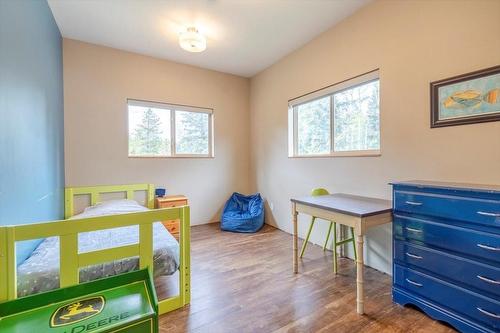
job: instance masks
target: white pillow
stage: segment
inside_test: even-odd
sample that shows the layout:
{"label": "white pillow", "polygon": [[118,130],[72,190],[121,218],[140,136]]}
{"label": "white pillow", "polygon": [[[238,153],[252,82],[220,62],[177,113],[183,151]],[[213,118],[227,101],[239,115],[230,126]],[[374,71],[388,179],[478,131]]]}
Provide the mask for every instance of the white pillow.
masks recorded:
{"label": "white pillow", "polygon": [[145,211],[150,210],[133,200],[123,199],[119,199],[117,200],[111,200],[102,202],[95,205],[85,208],[83,212],[72,217],[73,218],[82,218],[109,215],[125,213]]}

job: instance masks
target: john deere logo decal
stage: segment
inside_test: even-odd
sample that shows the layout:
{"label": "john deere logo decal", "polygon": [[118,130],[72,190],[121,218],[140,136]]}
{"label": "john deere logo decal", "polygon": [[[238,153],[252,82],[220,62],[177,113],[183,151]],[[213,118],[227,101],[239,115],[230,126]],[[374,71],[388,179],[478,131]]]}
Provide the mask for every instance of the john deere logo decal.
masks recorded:
{"label": "john deere logo decal", "polygon": [[51,327],[55,327],[62,326],[74,323],[94,316],[98,314],[103,310],[105,304],[105,300],[103,296],[99,296],[76,301],[72,303],[59,307],[53,314],[51,318],[50,325]]}

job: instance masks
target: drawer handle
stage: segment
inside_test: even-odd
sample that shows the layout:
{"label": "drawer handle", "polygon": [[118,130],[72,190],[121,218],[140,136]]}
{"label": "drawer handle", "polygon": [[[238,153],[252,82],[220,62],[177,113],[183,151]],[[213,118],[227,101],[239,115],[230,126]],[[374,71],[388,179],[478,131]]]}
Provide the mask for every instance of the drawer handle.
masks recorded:
{"label": "drawer handle", "polygon": [[484,277],[480,275],[477,275],[477,279],[478,277],[479,279],[489,283],[494,284],[500,285],[500,281],[498,281]]}
{"label": "drawer handle", "polygon": [[406,252],[406,255],[409,257],[417,259],[424,259],[422,258],[424,257],[420,256]]}
{"label": "drawer handle", "polygon": [[407,231],[415,232],[418,233],[422,233],[422,230],[417,229],[409,227],[405,227]]}
{"label": "drawer handle", "polygon": [[497,319],[500,319],[500,315],[492,313],[483,309],[479,307],[477,307],[477,310],[486,315]]}
{"label": "drawer handle", "polygon": [[477,214],[485,216],[498,217],[500,217],[500,213],[494,213],[481,211],[477,211]]}
{"label": "drawer handle", "polygon": [[411,201],[405,201],[406,204],[414,206],[419,206],[423,205],[423,203]]}
{"label": "drawer handle", "polygon": [[500,248],[498,248],[482,244],[477,244],[478,247],[488,250],[495,251],[500,251]]}
{"label": "drawer handle", "polygon": [[406,281],[409,283],[418,287],[422,287],[424,285],[419,283],[418,283],[407,278],[406,277]]}

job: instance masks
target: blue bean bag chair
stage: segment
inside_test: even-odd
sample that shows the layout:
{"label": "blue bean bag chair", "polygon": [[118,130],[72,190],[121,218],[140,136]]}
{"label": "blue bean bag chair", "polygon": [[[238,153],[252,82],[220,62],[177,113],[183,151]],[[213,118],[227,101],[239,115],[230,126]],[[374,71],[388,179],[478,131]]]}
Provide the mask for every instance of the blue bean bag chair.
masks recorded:
{"label": "blue bean bag chair", "polygon": [[264,223],[264,206],[263,201],[259,193],[247,196],[235,192],[226,203],[223,210],[221,220],[221,229],[227,231],[249,233],[256,232],[261,229]]}

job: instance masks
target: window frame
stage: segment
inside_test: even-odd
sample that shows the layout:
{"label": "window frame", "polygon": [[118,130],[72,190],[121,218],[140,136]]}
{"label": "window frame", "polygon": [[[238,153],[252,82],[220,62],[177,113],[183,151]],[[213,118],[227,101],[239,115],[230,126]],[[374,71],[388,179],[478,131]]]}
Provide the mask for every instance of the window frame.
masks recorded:
{"label": "window frame", "polygon": [[[381,131],[380,84],[379,69],[354,77],[298,97],[288,101],[288,117],[289,121],[288,128],[288,158],[306,158],[329,157],[358,157],[381,156]],[[375,81],[379,81],[379,149],[359,150],[335,151],[334,114],[335,116],[334,101],[334,95],[343,91],[355,88],[362,85]],[[329,132],[330,138],[330,149],[329,153],[323,154],[298,154],[298,106],[309,103],[329,96],[330,110],[330,128]]]}
{"label": "window frame", "polygon": [[[213,108],[201,107],[178,104],[158,102],[148,101],[128,98],[126,103],[127,121],[127,154],[129,158],[214,158],[214,112]],[[130,139],[129,106],[133,106],[169,110],[170,112],[170,155],[130,155]],[[207,114],[208,116],[208,154],[184,154],[176,152],[176,131],[175,125],[176,111],[180,111],[187,112]]]}

